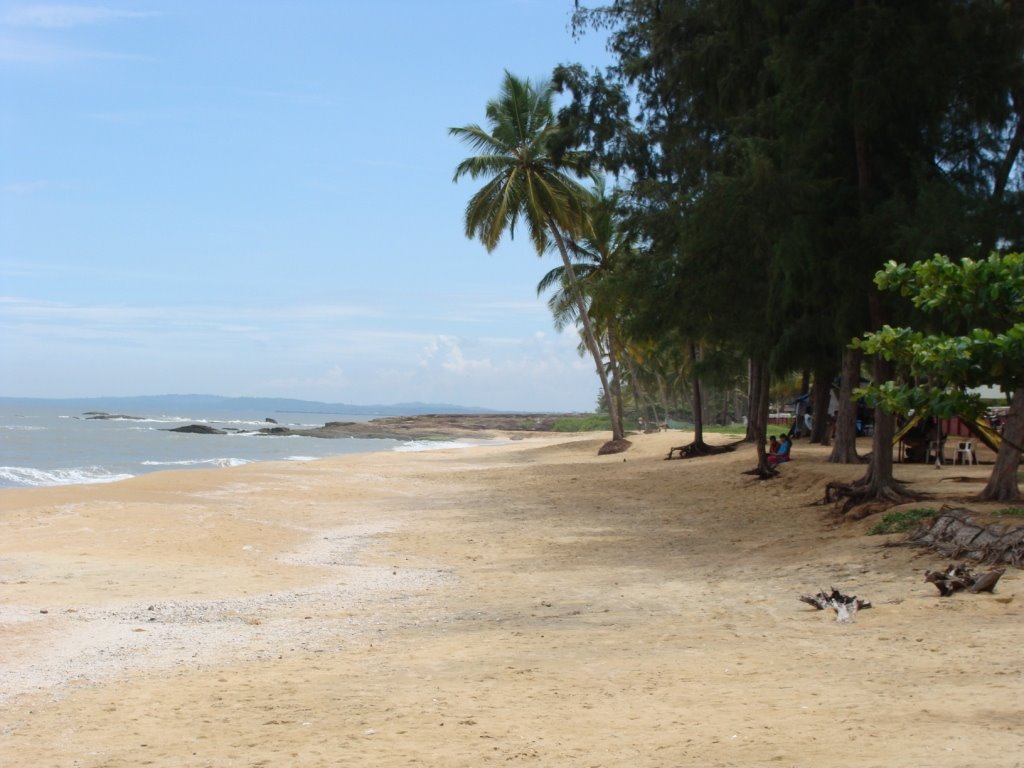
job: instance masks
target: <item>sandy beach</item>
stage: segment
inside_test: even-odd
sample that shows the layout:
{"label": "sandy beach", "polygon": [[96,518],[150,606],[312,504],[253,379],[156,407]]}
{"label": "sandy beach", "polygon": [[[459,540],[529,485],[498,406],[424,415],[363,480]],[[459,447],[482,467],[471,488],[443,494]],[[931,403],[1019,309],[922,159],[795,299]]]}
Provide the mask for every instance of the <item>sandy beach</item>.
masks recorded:
{"label": "sandy beach", "polygon": [[[824,448],[798,443],[780,478],[764,483],[741,472],[754,466],[753,447],[699,460],[663,461],[669,447],[689,438],[678,432],[636,436],[626,454],[597,457],[598,436],[541,436],[499,445],[415,453],[359,454],[321,461],[255,464],[227,469],[154,473],[117,484],[0,491],[0,766],[91,768],[211,766],[595,766],[1024,767],[1024,598],[1021,572],[1010,568],[993,594],[940,597],[922,574],[948,562],[925,551],[880,546],[888,539],[863,535],[876,518],[839,524],[829,508],[815,505],[827,480],[859,478],[864,467],[828,465]],[[919,490],[941,493],[928,507],[981,487],[940,481],[955,476],[986,477],[991,467],[898,465],[895,473]],[[797,599],[830,585],[873,601],[847,626]]]}

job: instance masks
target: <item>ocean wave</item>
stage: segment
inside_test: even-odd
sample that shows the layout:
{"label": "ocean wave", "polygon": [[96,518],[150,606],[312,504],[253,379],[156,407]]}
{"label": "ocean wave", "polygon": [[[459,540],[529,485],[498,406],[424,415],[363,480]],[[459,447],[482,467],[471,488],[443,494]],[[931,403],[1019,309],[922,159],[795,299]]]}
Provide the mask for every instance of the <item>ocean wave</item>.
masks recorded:
{"label": "ocean wave", "polygon": [[468,448],[473,446],[469,443],[454,441],[443,441],[418,440],[405,442],[391,449],[396,452],[415,452],[454,448]]}
{"label": "ocean wave", "polygon": [[228,457],[228,458],[195,459],[171,461],[157,461],[149,460],[141,462],[143,466],[160,467],[164,466],[171,467],[202,466],[223,467],[236,467],[251,463],[253,461],[245,459]]}
{"label": "ocean wave", "polygon": [[19,431],[45,431],[47,428],[43,426],[23,425],[0,425],[0,430]]}
{"label": "ocean wave", "polygon": [[36,468],[0,466],[0,486],[33,487],[85,484],[109,483],[132,478],[132,474],[114,474],[100,467],[83,467],[45,470]]}

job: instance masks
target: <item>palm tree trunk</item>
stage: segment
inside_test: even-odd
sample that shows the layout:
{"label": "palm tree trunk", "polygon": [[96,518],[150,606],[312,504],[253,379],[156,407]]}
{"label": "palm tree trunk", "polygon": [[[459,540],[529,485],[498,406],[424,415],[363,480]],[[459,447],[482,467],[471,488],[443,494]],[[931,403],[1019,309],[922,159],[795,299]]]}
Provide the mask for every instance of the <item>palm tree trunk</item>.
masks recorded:
{"label": "palm tree trunk", "polygon": [[610,329],[607,334],[608,366],[608,370],[610,374],[610,384],[612,393],[616,399],[616,412],[620,415],[621,425],[624,433],[624,404],[622,390],[622,383],[621,370],[616,352],[616,341]]}
{"label": "palm tree trunk", "polygon": [[568,251],[560,231],[554,220],[548,216],[548,227],[556,243],[574,299],[577,305],[584,334],[584,341],[594,360],[596,369],[609,409],[613,440],[620,440],[624,438],[624,428],[620,411],[605,370],[603,356],[597,342],[590,319]]}

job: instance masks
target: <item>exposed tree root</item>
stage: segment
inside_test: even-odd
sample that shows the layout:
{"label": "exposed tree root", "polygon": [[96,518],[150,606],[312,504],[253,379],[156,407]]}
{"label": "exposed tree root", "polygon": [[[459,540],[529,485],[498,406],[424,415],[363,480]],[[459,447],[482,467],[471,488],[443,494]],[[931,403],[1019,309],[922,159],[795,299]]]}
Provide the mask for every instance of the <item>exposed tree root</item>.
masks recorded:
{"label": "exposed tree root", "polygon": [[633,444],[628,440],[623,438],[608,441],[599,448],[598,455],[605,455],[621,453],[629,449]]}
{"label": "exposed tree root", "polygon": [[779,470],[775,467],[770,465],[765,469],[758,467],[743,472],[743,474],[756,476],[759,480],[769,480],[779,476]]}
{"label": "exposed tree root", "polygon": [[837,481],[830,481],[826,486],[822,504],[838,505],[842,502],[840,512],[844,515],[862,505],[871,503],[873,512],[884,510],[897,505],[928,498],[928,494],[912,493],[901,482],[875,487],[869,482],[842,483]]}
{"label": "exposed tree root", "polygon": [[735,451],[737,445],[745,441],[716,446],[710,445],[701,441],[695,441],[683,446],[671,447],[665,460],[676,458],[684,459],[695,458],[703,456],[714,455]]}

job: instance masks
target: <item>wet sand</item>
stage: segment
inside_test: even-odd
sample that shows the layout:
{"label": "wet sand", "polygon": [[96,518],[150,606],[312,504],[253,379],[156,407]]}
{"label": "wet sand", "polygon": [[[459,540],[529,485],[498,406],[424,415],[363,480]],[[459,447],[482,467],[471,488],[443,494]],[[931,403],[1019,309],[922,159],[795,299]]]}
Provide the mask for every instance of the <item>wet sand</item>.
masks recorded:
{"label": "wet sand", "polygon": [[[753,465],[753,448],[699,460],[663,461],[669,447],[688,439],[679,432],[637,436],[626,454],[598,457],[594,436],[536,437],[506,445],[414,453],[363,454],[307,463],[266,463],[228,469],[158,473],[111,485],[0,491],[0,766],[467,766],[525,764],[552,766],[949,766],[1024,766],[1021,571],[1009,570],[993,595],[939,596],[922,574],[947,562],[920,550],[880,547],[887,538],[862,535],[877,518],[838,525],[827,507],[814,506],[829,479],[855,479],[864,468],[827,465],[826,450],[798,442],[779,479],[763,483],[740,473]],[[831,585],[874,602],[848,626],[800,602],[797,597]],[[986,476],[990,468],[900,465],[896,475],[948,497],[981,487],[938,481],[957,475]]]}

